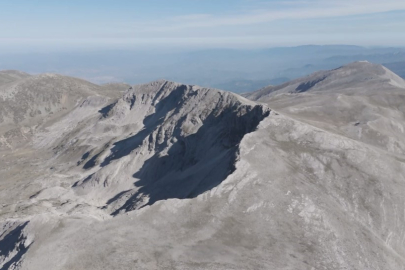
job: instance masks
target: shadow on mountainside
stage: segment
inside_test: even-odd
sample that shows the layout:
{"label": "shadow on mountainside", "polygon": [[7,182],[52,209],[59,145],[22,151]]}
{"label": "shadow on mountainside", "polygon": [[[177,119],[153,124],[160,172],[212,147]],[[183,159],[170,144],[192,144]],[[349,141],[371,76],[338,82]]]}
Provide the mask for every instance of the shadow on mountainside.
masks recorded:
{"label": "shadow on mountainside", "polygon": [[323,77],[315,80],[302,83],[294,90],[298,93],[301,93],[309,91],[312,88],[317,84],[323,81],[328,77],[324,76]]}
{"label": "shadow on mountainside", "polygon": [[[26,238],[23,234],[23,230],[29,222],[28,221],[19,225],[0,240],[0,258],[4,259],[10,257],[8,256],[12,256],[0,269],[1,270],[13,269],[10,267],[16,267],[20,262],[20,261],[29,248],[29,246],[25,247],[25,242]],[[13,255],[11,255],[14,252],[17,252]]]}
{"label": "shadow on mountainside", "polygon": [[[178,100],[180,100],[185,93],[187,89],[186,85],[181,85],[172,91],[169,96],[164,99],[156,105],[156,112],[151,115],[146,117],[143,122],[145,128],[143,129],[133,136],[115,143],[111,151],[112,152],[100,165],[103,167],[109,164],[114,160],[116,160],[128,155],[135,149],[141,146],[146,138],[151,135],[153,131],[162,124],[164,120],[167,113],[175,109],[174,114],[179,111]],[[131,109],[133,106],[135,96],[131,101]],[[194,95],[194,93],[189,93],[189,95]],[[153,99],[153,104],[155,101]]]}
{"label": "shadow on mountainside", "polygon": [[[175,109],[178,113],[178,102],[187,89],[187,86],[181,85],[172,91],[169,96],[164,99],[156,105],[156,112],[153,114],[146,117],[143,122],[144,128],[136,134],[128,138],[114,143],[111,149],[111,154],[102,161],[100,165],[101,167],[105,167],[113,161],[128,155],[134,150],[141,146],[146,138],[160,125],[163,123],[166,113]],[[106,149],[107,145],[99,152],[93,156],[84,164],[83,169],[88,169],[92,168],[98,164],[98,159],[100,155]],[[98,111],[104,117],[108,117],[109,113],[118,102],[115,102],[105,107]],[[134,93],[134,96],[130,98],[130,110],[134,105],[136,98]],[[79,163],[79,165],[90,156],[85,153]],[[155,98],[152,103],[156,102],[156,96]]]}
{"label": "shadow on mountainside", "polygon": [[[131,195],[125,204],[111,215],[117,215],[121,210],[130,211],[144,206],[153,204],[157,201],[173,198],[183,199],[196,197],[220,184],[229,175],[233,173],[238,156],[239,148],[238,146],[244,135],[255,130],[260,122],[270,113],[260,106],[236,106],[227,107],[217,116],[214,111],[204,120],[203,124],[196,133],[188,136],[182,135],[182,124],[186,117],[177,122],[171,138],[167,138],[160,144],[154,140],[149,132],[148,148],[156,151],[155,155],[146,161],[140,170],[132,176],[138,180],[133,184],[139,188],[135,193],[125,192],[109,200],[109,205],[125,196]],[[137,134],[131,139],[136,143],[129,148],[133,149],[141,145],[141,138],[147,139],[146,132],[140,131],[139,139],[135,140]],[[168,146],[169,140],[174,141],[169,150],[164,155],[160,152]],[[128,146],[128,139],[115,144]],[[150,198],[146,204],[141,201],[144,197]],[[242,109],[247,111],[244,115],[238,115]],[[156,121],[155,128],[159,125],[160,121]],[[124,150],[125,154],[133,150]],[[152,131],[153,129],[146,128],[146,130]]]}
{"label": "shadow on mountainside", "polygon": [[[206,110],[199,111],[198,119],[202,121],[201,125],[195,133],[188,134],[188,128],[192,126],[192,121],[188,122],[188,115],[181,112],[183,105],[199,93],[189,90],[184,84],[174,89],[165,97],[158,100],[165,90],[163,86],[158,91],[151,103],[155,108],[155,112],[144,119],[143,124],[144,128],[132,136],[114,143],[109,155],[99,164],[102,168],[114,161],[131,154],[131,152],[146,148],[153,156],[144,162],[142,167],[132,175],[135,180],[133,189],[123,191],[109,199],[105,208],[109,205],[112,206],[113,211],[112,215],[116,215],[123,211],[129,211],[153,204],[158,201],[173,198],[193,198],[217,186],[230,175],[234,172],[239,150],[238,145],[246,134],[254,131],[262,120],[269,115],[270,110],[260,105],[253,106],[240,104],[236,99],[225,100],[221,93],[215,104],[211,104]],[[97,165],[101,152],[92,157],[83,167],[87,169]],[[132,107],[136,100],[136,96],[126,96],[127,101]],[[91,180],[87,178],[76,185],[82,185]],[[172,122],[165,125],[164,120]],[[110,112],[112,107],[107,106]]]}

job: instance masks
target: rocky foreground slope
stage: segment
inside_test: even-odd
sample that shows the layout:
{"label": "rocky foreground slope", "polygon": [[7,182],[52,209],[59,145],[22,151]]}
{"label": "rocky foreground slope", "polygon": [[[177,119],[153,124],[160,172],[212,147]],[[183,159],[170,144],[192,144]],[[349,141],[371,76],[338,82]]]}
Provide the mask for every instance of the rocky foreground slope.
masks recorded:
{"label": "rocky foreground slope", "polygon": [[264,89],[245,96],[255,102],[232,93],[163,81],[132,87],[120,98],[114,101],[96,89],[56,119],[47,120],[33,130],[26,144],[3,148],[0,153],[0,269],[405,269],[405,164],[403,126],[404,108],[401,102],[405,95],[404,81],[382,67],[366,63],[355,63],[337,70],[324,72],[274,88]]}

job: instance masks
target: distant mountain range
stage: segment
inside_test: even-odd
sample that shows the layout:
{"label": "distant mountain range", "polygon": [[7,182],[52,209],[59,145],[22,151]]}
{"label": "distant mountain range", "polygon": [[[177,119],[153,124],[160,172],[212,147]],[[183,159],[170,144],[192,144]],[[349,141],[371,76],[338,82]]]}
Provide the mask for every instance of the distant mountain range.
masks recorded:
{"label": "distant mountain range", "polygon": [[[308,75],[314,71],[333,69],[351,62],[365,60],[375,63],[384,64],[405,61],[405,48],[369,48],[346,45],[330,45],[324,46],[308,45],[304,46],[249,50],[223,49],[214,49],[190,52],[191,51],[159,53],[155,51],[95,51],[60,53],[20,54],[0,54],[0,69],[13,69],[22,70],[34,74],[49,72],[78,77],[97,83],[124,82],[135,84],[161,79],[200,85],[242,93],[264,87],[269,84],[276,84]],[[395,72],[401,75],[401,71],[395,65],[389,67]]]}

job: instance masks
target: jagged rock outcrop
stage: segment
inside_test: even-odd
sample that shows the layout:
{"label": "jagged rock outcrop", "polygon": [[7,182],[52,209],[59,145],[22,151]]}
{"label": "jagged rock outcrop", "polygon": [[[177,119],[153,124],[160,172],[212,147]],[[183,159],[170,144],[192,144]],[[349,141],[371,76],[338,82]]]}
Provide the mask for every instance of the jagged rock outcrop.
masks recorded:
{"label": "jagged rock outcrop", "polygon": [[[255,130],[257,126],[269,113],[269,109],[261,105],[257,105],[231,93],[192,86],[188,86],[166,81],[158,81],[150,84],[138,86],[128,91],[122,98],[100,110],[100,119],[85,132],[89,135],[77,136],[79,141],[96,141],[95,135],[99,138],[97,146],[89,145],[78,162],[86,171],[92,172],[88,176],[74,184],[74,190],[98,205],[103,205],[115,214],[122,210],[133,210],[160,200],[172,198],[192,198],[215,187],[234,171],[235,162],[238,158],[238,146],[244,135]],[[90,131],[103,129],[115,131],[101,139],[98,134]],[[81,147],[87,145],[82,142]]]}

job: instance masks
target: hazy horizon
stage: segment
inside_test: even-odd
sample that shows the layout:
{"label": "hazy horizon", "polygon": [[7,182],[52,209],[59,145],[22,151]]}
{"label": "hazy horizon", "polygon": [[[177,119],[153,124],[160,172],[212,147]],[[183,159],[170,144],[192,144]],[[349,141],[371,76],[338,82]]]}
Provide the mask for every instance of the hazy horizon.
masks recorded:
{"label": "hazy horizon", "polygon": [[149,1],[122,1],[113,3],[107,0],[97,1],[68,1],[60,2],[45,0],[34,3],[26,0],[0,2],[0,23],[4,26],[0,34],[0,49],[3,53],[22,52],[59,52],[101,50],[148,50],[152,49],[165,51],[188,50],[197,50],[211,48],[229,48],[252,49],[306,45],[352,44],[362,46],[389,46],[404,47],[403,26],[405,22],[405,2],[394,0],[381,1],[371,0],[353,0],[329,1],[311,0],[307,1],[295,0],[286,1],[274,0],[248,0],[226,1],[200,0],[188,1],[184,0],[170,1],[157,0]]}
{"label": "hazy horizon", "polygon": [[402,34],[405,23],[405,2],[394,0],[381,1],[371,0],[345,0],[337,1],[305,0],[226,0],[222,1],[204,0],[187,0],[166,1],[162,0],[110,2],[106,0],[70,1],[58,1],[44,0],[36,2],[17,0],[0,2],[0,23],[4,26],[0,32],[0,69],[15,69],[34,74],[47,72],[79,77],[95,83],[124,82],[135,84],[163,78],[190,84],[196,84],[239,92],[282,82],[306,75],[318,70],[334,68],[358,60],[366,60],[381,64],[401,62],[391,68],[402,76],[405,57],[405,39]]}
{"label": "hazy horizon", "polygon": [[48,73],[54,73],[81,78],[99,84],[115,82],[123,82],[131,84],[138,84],[163,79],[189,84],[194,84],[236,92],[246,92],[256,90],[268,85],[277,85],[296,78],[304,76],[319,70],[333,69],[351,62],[364,60],[385,65],[400,76],[405,77],[405,49],[400,47],[365,47],[350,45],[304,45],[295,47],[279,47],[260,49],[228,49],[224,48],[192,50],[170,50],[162,51],[150,49],[146,50],[84,50],[62,52],[20,53],[0,53],[0,70],[11,69],[23,71],[31,74]]}

